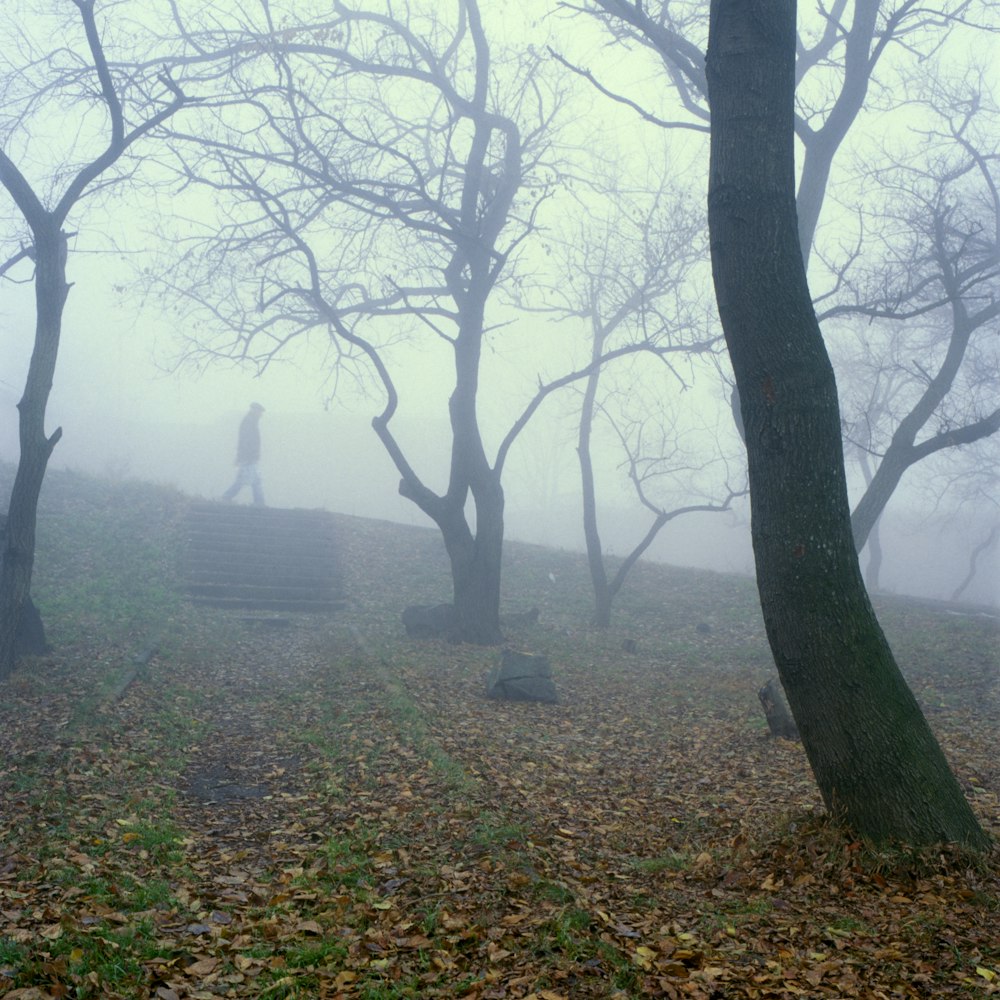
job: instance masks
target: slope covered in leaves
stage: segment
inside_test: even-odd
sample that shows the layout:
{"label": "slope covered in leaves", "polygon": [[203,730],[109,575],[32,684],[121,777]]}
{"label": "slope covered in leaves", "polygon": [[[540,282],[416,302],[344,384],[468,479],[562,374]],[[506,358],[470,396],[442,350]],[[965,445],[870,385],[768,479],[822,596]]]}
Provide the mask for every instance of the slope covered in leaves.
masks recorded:
{"label": "slope covered in leaves", "polygon": [[[489,701],[482,682],[498,651],[406,639],[398,622],[404,604],[448,599],[446,566],[435,533],[346,517],[339,520],[350,606],[333,617],[291,616],[287,621],[192,609],[172,590],[184,497],[153,490],[79,481],[47,488],[36,592],[57,647],[51,656],[30,662],[4,687],[0,722],[0,997],[312,998],[863,997],[987,996],[1000,991],[1000,882],[997,861],[948,851],[872,853],[826,822],[800,746],[768,738],[755,697],[770,665],[750,581],[649,565],[640,567],[610,632],[591,630],[584,563],[572,554],[525,546],[508,546],[506,610],[540,609],[538,624],[509,626],[511,644],[549,656],[562,702],[549,707]],[[998,835],[997,622],[892,599],[879,609],[912,684],[984,824]],[[157,651],[145,666],[133,662],[154,645]]]}

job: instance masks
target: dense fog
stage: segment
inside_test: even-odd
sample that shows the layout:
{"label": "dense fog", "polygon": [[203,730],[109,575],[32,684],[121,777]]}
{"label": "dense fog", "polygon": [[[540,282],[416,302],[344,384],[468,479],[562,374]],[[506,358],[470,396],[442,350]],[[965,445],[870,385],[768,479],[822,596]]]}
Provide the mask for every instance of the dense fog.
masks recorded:
{"label": "dense fog", "polygon": [[[226,323],[249,322],[255,303],[237,313],[232,291],[244,278],[237,271],[214,289],[225,308],[200,316],[165,286],[186,272],[174,269],[200,212],[229,224],[220,196],[189,190],[165,167],[162,175],[119,184],[84,206],[71,239],[62,341],[46,426],[64,428],[50,466],[167,484],[199,497],[218,498],[232,478],[237,424],[252,400],[263,404],[261,472],[269,505],[312,507],[431,526],[430,520],[398,492],[399,473],[370,425],[386,401],[383,388],[356,355],[346,364],[322,329],[303,335],[270,359],[226,357]],[[484,355],[478,410],[489,454],[540,384],[587,364],[593,335],[571,298],[570,277],[612,269],[677,240],[659,266],[667,270],[702,238],[705,152],[702,134],[643,121],[630,106],[601,95],[585,78],[551,59],[539,63],[539,102],[551,90],[566,111],[536,211],[515,262],[520,276],[491,316],[495,327]],[[729,410],[731,375],[719,345],[705,358],[642,368],[638,361],[605,381],[604,424],[592,442],[603,547],[608,555],[626,556],[652,519],[628,479],[628,446],[664,508],[717,501],[742,478],[740,443]],[[996,522],[996,444],[981,442],[908,470],[880,522],[883,563],[878,587],[886,591],[948,599],[967,573],[970,555]],[[507,538],[571,549],[583,549],[577,437],[583,381],[579,380],[546,397],[511,450],[503,478]],[[821,308],[847,302],[836,297],[852,280],[855,298],[879,282],[902,281],[896,247],[860,210],[895,212],[891,183],[877,191],[874,173],[856,167],[885,137],[888,110],[874,103],[823,207],[810,273]],[[401,403],[392,427],[410,462],[433,490],[445,489],[451,443],[446,411],[455,366],[427,306],[420,322],[400,312],[386,321],[381,350],[391,364]],[[860,444],[859,428],[875,420],[881,358],[888,358],[918,386],[943,350],[928,321],[909,342],[895,328],[875,329],[870,318],[824,319],[840,381],[854,501],[865,486],[854,446],[876,457],[891,438],[893,414]],[[742,574],[753,573],[748,500],[742,496],[720,513],[686,515],[666,524],[645,558]],[[0,460],[18,461],[16,404],[23,388],[35,328],[30,262],[21,261],[0,286]],[[580,17],[534,23],[568,61],[583,60],[637,102],[668,106],[647,52],[634,59],[605,46],[599,26]],[[692,338],[718,336],[705,257],[692,259],[686,272],[636,324],[683,324]],[[991,341],[978,349],[972,372],[956,385],[957,402],[941,409],[925,434],[983,415],[997,379],[994,319]],[[52,135],[32,135],[7,118],[8,148],[29,163],[35,180],[60,166]],[[962,600],[995,606],[1000,600],[1000,544],[985,552]],[[403,267],[382,232],[372,239],[359,282]],[[967,191],[986,239],[998,224],[971,174]],[[6,257],[24,245],[25,231],[5,193]],[[938,56],[943,80],[960,71],[968,49],[957,42]],[[520,45],[514,16],[489,22],[499,44]],[[903,150],[919,117],[897,111],[891,135]],[[853,247],[871,231],[865,274],[852,278]],[[994,73],[983,73],[981,116],[993,114]],[[660,472],[641,464],[640,447],[662,446]],[[885,141],[884,164],[917,169]],[[597,211],[611,196],[625,196],[619,217]],[[20,41],[25,59],[43,43],[26,29]],[[656,416],[677,435],[672,439],[637,414]],[[327,233],[316,244],[332,256],[337,243]],[[264,273],[247,264],[251,294]],[[878,400],[907,397],[895,382]],[[917,210],[899,194],[899,220]],[[629,242],[633,220],[645,243]]]}

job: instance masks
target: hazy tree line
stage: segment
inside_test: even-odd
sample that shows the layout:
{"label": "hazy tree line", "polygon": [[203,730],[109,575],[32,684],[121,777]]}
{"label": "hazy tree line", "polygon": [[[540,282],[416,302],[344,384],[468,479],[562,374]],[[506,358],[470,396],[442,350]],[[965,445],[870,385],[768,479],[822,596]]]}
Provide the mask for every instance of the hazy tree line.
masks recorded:
{"label": "hazy tree line", "polygon": [[[148,279],[191,334],[183,352],[264,366],[302,339],[325,346],[330,387],[378,400],[373,427],[400,475],[400,491],[438,525],[451,563],[458,636],[470,642],[498,642],[505,462],[520,433],[554,394],[576,393],[583,522],[599,624],[606,624],[625,576],[664,524],[691,511],[725,510],[749,488],[758,583],[771,646],[826,804],[871,837],[980,842],[982,836],[883,639],[861,579],[857,553],[866,544],[907,469],[933,459],[937,487],[986,496],[984,454],[1000,424],[997,346],[996,94],[966,54],[969,34],[996,28],[991,2],[840,0],[797,17],[790,0],[766,0],[748,20],[738,3],[716,0],[708,19],[701,4],[582,0],[531,13],[548,46],[526,44],[510,22],[470,0],[445,4],[296,4],[107,6],[86,0],[5,10],[14,41],[3,58],[0,178],[9,197],[5,276],[33,265],[39,324],[20,413],[21,457],[10,505],[0,582],[0,675],[12,669],[15,625],[30,588],[37,495],[59,433],[45,434],[45,407],[54,372],[74,226],[114,227],[122,193],[171,191],[156,227],[168,238]],[[449,466],[443,482],[413,464],[400,432],[400,342],[418,343],[451,374]],[[650,518],[617,572],[608,578],[597,516],[594,428],[618,443],[626,476]],[[492,360],[508,343],[535,374],[502,434],[485,434],[481,414]],[[600,128],[626,118],[650,136],[620,159]],[[563,348],[565,366],[533,361],[522,324]],[[624,78],[591,54],[626,51],[642,70]],[[714,386],[717,415],[686,405],[686,388]],[[865,485],[850,509],[844,444]],[[44,116],[57,108],[64,131],[53,136]],[[40,16],[54,31],[28,30]],[[655,68],[659,86],[641,84]]]}

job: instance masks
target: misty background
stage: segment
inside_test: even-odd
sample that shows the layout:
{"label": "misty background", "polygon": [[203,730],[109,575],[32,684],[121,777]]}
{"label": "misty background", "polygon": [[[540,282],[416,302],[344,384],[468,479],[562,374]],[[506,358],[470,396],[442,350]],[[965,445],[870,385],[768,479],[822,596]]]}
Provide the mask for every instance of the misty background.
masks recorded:
{"label": "misty background", "polygon": [[[174,207],[168,194],[156,199],[146,187],[125,184],[85,207],[86,222],[70,243],[69,279],[73,284],[65,309],[59,361],[47,418],[48,429],[64,428],[49,467],[169,485],[198,497],[217,499],[233,479],[237,425],[252,400],[263,404],[261,473],[269,506],[314,508],[433,527],[415,505],[397,494],[398,476],[370,425],[382,401],[362,385],[331,382],[328,347],[320,338],[301,342],[262,369],[225,359],[183,363],[191,333],[186,312],[167,309],[142,278],[162,264],[167,247],[157,244],[158,216]],[[985,536],[996,513],[940,486],[949,473],[918,466],[908,472],[881,520],[883,591],[946,599],[967,574],[970,552]],[[576,441],[579,391],[570,387],[548,398],[512,450],[504,477],[506,538],[580,551],[584,548]],[[598,143],[607,164],[638,174],[673,172],[693,210],[703,210],[706,147],[702,137],[663,132],[599,97],[587,83],[566,75],[571,122],[563,140],[568,150]],[[488,359],[480,405],[485,431],[498,441],[543,372],[552,377],[586,358],[587,334],[543,313],[511,312],[508,329]],[[402,336],[395,351],[403,409],[392,425],[412,460],[435,490],[445,485],[451,438],[444,404],[453,374],[448,354]],[[742,498],[726,513],[688,515],[665,526],[644,558],[681,565],[752,575],[748,501]],[[0,287],[0,461],[17,462],[17,402],[22,391],[34,334],[33,290],[26,266]],[[595,445],[602,541],[609,555],[624,555],[638,542],[649,519],[629,486],[613,436],[605,435]],[[663,82],[654,68],[604,42],[586,18],[546,28],[572,57],[599,69],[634,96],[652,95]],[[665,378],[662,393],[697,415],[708,453],[712,434],[735,438],[724,385],[699,375],[682,394]],[[983,555],[977,575],[962,599],[995,607],[1000,601],[1000,544]],[[823,226],[827,241],[850,231],[850,199],[841,191]],[[528,21],[511,13],[501,20],[508,42]],[[855,500],[863,482],[849,462]],[[579,208],[584,197],[575,195],[557,204]],[[190,216],[198,215],[198,204],[179,201]],[[896,128],[908,127],[896,109]]]}

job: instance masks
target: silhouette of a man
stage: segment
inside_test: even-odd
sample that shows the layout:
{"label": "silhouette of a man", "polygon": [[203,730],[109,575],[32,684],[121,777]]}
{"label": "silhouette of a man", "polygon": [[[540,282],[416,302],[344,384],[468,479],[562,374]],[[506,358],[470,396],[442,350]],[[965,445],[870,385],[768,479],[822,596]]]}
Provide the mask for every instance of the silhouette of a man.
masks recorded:
{"label": "silhouette of a man", "polygon": [[260,474],[258,468],[261,451],[261,443],[259,421],[265,410],[260,403],[253,402],[242,420],[239,429],[236,459],[237,473],[235,480],[223,495],[223,500],[230,501],[246,486],[251,487],[254,506],[265,506]]}

